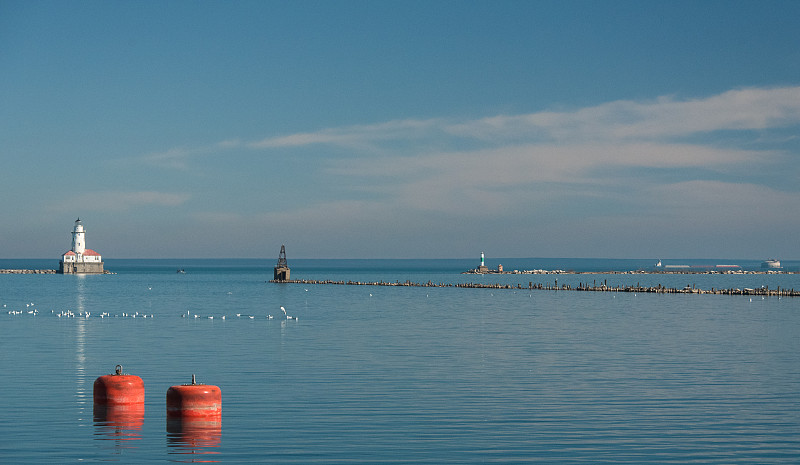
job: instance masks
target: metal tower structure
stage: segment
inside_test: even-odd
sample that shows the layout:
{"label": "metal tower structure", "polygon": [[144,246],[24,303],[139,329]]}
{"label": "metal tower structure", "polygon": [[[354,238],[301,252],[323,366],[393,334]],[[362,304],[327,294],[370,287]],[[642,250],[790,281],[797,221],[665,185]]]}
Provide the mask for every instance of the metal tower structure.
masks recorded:
{"label": "metal tower structure", "polygon": [[288,281],[290,278],[290,270],[287,263],[285,250],[285,246],[283,244],[281,247],[279,256],[277,264],[274,269],[274,281]]}

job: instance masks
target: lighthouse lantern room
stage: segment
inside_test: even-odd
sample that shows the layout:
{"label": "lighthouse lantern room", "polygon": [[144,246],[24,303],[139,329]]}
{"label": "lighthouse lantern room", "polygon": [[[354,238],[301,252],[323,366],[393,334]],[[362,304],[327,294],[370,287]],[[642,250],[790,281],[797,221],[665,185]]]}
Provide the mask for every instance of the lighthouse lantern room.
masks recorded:
{"label": "lighthouse lantern room", "polygon": [[101,255],[94,250],[86,248],[85,235],[85,230],[79,218],[75,221],[72,233],[72,248],[63,254],[59,264],[59,272],[63,274],[104,273],[104,265]]}

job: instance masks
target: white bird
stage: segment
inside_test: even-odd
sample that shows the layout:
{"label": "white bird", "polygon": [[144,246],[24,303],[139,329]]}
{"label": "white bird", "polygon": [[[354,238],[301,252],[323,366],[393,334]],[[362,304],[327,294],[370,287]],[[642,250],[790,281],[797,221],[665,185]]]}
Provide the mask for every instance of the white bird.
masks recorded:
{"label": "white bird", "polygon": [[284,314],[287,320],[291,320],[292,319],[297,320],[297,318],[292,316],[289,316],[286,311],[284,307],[282,306],[280,307]]}

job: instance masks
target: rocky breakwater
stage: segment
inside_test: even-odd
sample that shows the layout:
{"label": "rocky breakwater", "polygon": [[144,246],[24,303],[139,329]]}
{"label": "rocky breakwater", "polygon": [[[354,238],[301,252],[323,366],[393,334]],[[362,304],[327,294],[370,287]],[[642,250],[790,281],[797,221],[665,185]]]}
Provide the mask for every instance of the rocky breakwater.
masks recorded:
{"label": "rocky breakwater", "polygon": [[640,270],[620,271],[616,270],[606,271],[594,271],[552,270],[537,269],[531,270],[492,270],[482,271],[477,269],[473,269],[462,272],[462,274],[512,274],[510,275],[525,274],[545,275],[554,274],[583,275],[606,274],[618,274],[622,275],[631,274],[662,274],[666,275],[687,274],[705,274],[714,275],[718,274],[735,275],[751,275],[774,274],[800,274],[798,271],[776,270],[712,270],[700,269],[696,270],[688,269],[666,270]]}
{"label": "rocky breakwater", "polygon": [[370,286],[415,287],[461,288],[478,289],[502,289],[556,291],[622,292],[645,293],[684,294],[704,294],[754,296],[773,296],[800,297],[800,292],[793,289],[770,289],[766,287],[754,288],[708,289],[704,290],[689,286],[682,288],[671,288],[660,285],[654,286],[642,286],[638,284],[634,286],[609,286],[604,283],[599,285],[581,283],[577,286],[564,285],[558,286],[557,281],[553,284],[534,284],[529,281],[528,286],[507,284],[461,283],[434,283],[430,281],[426,283],[417,283],[409,281],[387,282],[383,281],[367,282],[358,281],[310,280],[303,279],[299,280],[270,280],[271,283],[286,283],[316,285],[347,285]]}
{"label": "rocky breakwater", "polygon": [[20,269],[0,269],[0,274],[56,274],[57,270],[42,270]]}

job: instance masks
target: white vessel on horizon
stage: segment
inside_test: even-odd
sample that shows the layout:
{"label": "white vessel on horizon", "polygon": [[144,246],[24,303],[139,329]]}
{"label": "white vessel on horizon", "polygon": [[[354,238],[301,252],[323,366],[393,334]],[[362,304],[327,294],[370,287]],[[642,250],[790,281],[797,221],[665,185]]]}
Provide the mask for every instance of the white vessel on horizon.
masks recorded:
{"label": "white vessel on horizon", "polygon": [[764,261],[763,261],[761,265],[761,268],[766,269],[774,269],[781,268],[781,263],[779,260],[775,259],[768,259]]}

